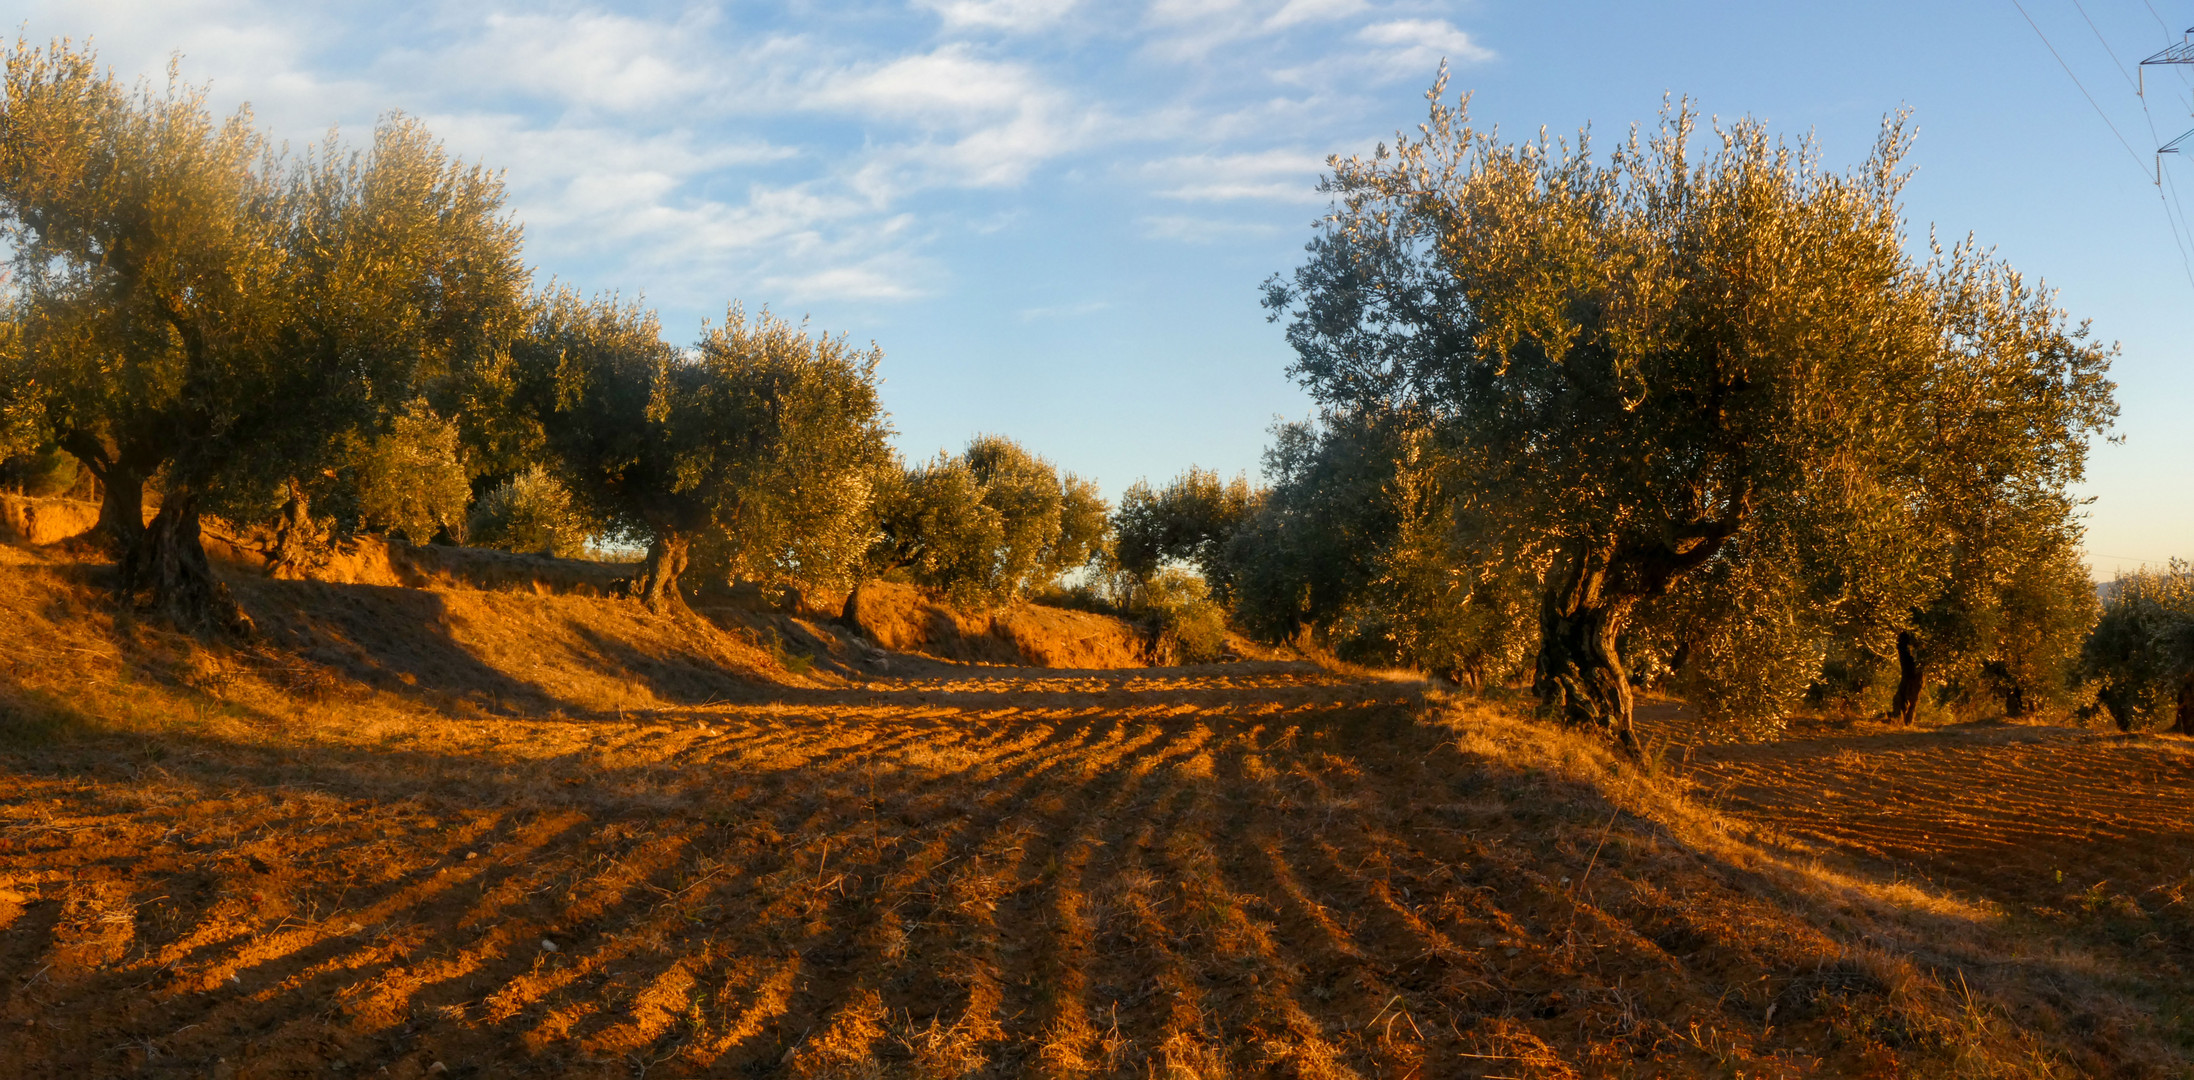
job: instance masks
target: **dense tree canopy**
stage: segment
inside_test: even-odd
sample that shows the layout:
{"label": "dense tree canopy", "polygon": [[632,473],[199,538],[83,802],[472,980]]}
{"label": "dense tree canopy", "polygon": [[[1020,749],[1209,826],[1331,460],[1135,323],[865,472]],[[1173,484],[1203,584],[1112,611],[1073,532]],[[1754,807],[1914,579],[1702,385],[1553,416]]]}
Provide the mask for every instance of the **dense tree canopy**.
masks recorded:
{"label": "dense tree canopy", "polygon": [[[525,287],[516,229],[500,218],[500,181],[451,161],[415,124],[398,116],[381,125],[370,153],[343,155],[332,139],[322,152],[292,163],[270,147],[245,111],[217,122],[198,92],[172,77],[164,91],[126,89],[100,70],[88,49],[18,45],[8,53],[4,109],[0,111],[0,216],[9,240],[19,341],[6,374],[11,414],[77,457],[104,485],[103,527],[122,560],[125,588],[148,588],[160,608],[182,623],[217,621],[224,611],[198,541],[200,511],[271,512],[286,478],[317,485],[347,451],[386,434],[419,394],[439,395],[454,410],[480,368],[501,352],[496,333]],[[161,509],[148,533],[141,522],[145,483],[160,476]]]}
{"label": "dense tree canopy", "polygon": [[1107,507],[1093,485],[1002,436],[984,435],[973,438],[962,455],[945,454],[887,476],[876,503],[879,537],[870,559],[875,569],[972,602],[997,603],[1017,598],[1089,563],[1108,543]]}
{"label": "dense tree canopy", "polygon": [[1217,472],[1193,466],[1158,490],[1140,480],[1125,491],[1113,518],[1117,561],[1122,569],[1147,581],[1169,562],[1192,566],[1220,601],[1231,599],[1235,573],[1228,556],[1229,545],[1261,503],[1263,495],[1242,475],[1223,481]]}
{"label": "dense tree canopy", "polygon": [[1693,114],[1680,109],[1599,164],[1582,145],[1513,144],[1474,130],[1436,86],[1423,135],[1334,166],[1335,211],[1291,283],[1273,282],[1268,303],[1288,322],[1298,378],[1329,407],[1423,411],[1454,458],[1456,508],[1485,556],[1543,566],[1537,689],[1553,711],[1629,742],[1632,687],[1618,648],[1637,608],[1721,561],[1775,595],[1827,610],[1877,579],[1927,579],[1911,527],[1936,429],[1988,403],[1930,391],[1969,366],[2000,368],[2032,407],[2014,441],[2031,452],[2012,467],[2026,485],[2051,490],[2078,475],[2087,436],[2111,417],[2107,357],[2014,273],[1966,248],[1920,262],[1908,255],[1898,201],[1906,130],[1892,121],[1867,164],[1847,176],[1825,171],[1812,148],[1781,145],[1749,119],[1715,131],[1702,154]]}
{"label": "dense tree canopy", "polygon": [[888,461],[887,429],[876,393],[878,352],[851,349],[842,338],[815,336],[765,312],[751,320],[736,306],[687,353],[664,344],[653,314],[610,298],[586,300],[567,290],[553,290],[539,300],[514,352],[518,396],[539,424],[548,450],[589,515],[649,544],[648,567],[637,584],[640,595],[655,609],[683,604],[676,585],[696,550],[729,573],[771,581],[842,582],[854,571],[872,539],[867,526],[871,479]]}

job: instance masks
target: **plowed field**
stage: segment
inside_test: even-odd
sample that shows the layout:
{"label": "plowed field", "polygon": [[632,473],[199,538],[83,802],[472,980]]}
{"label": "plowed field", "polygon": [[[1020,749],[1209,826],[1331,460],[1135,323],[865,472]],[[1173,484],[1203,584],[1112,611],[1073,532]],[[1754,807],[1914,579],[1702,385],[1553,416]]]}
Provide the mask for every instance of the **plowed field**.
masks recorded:
{"label": "plowed field", "polygon": [[[1078,1076],[2171,1075],[2186,1063],[2163,1005],[2124,995],[2125,960],[2104,950],[2020,956],[2029,939],[1985,903],[1841,862],[1692,807],[1673,778],[1641,776],[1583,742],[1483,708],[1431,701],[1424,686],[1278,662],[1104,673],[896,664],[919,673],[858,680],[786,679],[736,700],[602,707],[484,709],[417,679],[370,687],[337,677],[403,637],[355,635],[347,667],[301,680],[306,651],[220,652],[114,621],[62,570],[35,568],[1,615],[32,659],[0,669],[0,912],[0,1076]],[[1825,760],[1703,762],[1740,815],[1830,841],[1910,861],[1919,850],[1864,816],[1890,807],[1861,788],[1845,803],[1787,783],[1794,775],[1836,789]],[[1954,836],[1978,838],[2024,814],[1988,791],[1913,788],[1895,819],[1962,807]],[[2120,787],[2108,815],[2129,841],[2185,810]],[[444,649],[496,657],[458,620],[430,629]],[[2183,757],[2149,759],[2149,781],[2184,792]],[[2158,903],[2142,916],[2182,946],[2186,921]],[[271,626],[284,593],[271,583],[244,597]],[[623,608],[569,633],[608,641]],[[1952,863],[1981,849],[1971,838],[1933,850]],[[2184,852],[2142,864],[2160,881]]]}

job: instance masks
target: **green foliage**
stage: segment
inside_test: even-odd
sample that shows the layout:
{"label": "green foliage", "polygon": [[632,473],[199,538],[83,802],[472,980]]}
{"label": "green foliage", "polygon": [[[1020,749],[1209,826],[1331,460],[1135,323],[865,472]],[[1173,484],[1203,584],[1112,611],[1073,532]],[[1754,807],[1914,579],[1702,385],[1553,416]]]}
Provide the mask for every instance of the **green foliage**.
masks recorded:
{"label": "green foliage", "polygon": [[[1542,582],[1538,691],[1558,714],[1629,740],[1630,686],[1617,645],[1636,614],[1721,559],[1782,558],[1777,587],[1728,592],[1742,617],[1717,623],[1777,646],[1789,664],[1820,656],[1802,619],[1751,604],[1834,615],[1868,601],[1891,628],[1955,572],[1956,529],[1946,544],[1909,508],[1976,490],[1995,500],[2056,494],[2081,475],[2088,436],[2114,417],[2107,356],[2020,276],[1969,246],[1912,259],[1899,207],[1907,135],[1901,119],[1887,123],[1873,157],[1849,175],[1826,171],[1812,146],[1784,146],[1749,119],[1700,137],[1693,112],[1680,108],[1600,162],[1581,144],[1508,143],[1474,129],[1435,87],[1428,124],[1375,155],[1336,163],[1334,212],[1291,282],[1272,282],[1267,304],[1288,321],[1297,377],[1329,410],[1422,414],[1455,464],[1446,477],[1463,531],[1459,567],[1532,566]],[[1725,691],[1766,709],[1796,678],[1759,681],[1730,666]],[[1969,453],[1941,456],[1946,431],[1970,442]],[[1942,470],[1967,470],[1963,487]]]}
{"label": "green foliage", "polygon": [[879,349],[854,350],[843,336],[815,336],[765,312],[750,321],[735,304],[722,325],[707,330],[690,361],[672,367],[671,423],[686,426],[677,480],[687,490],[705,494],[715,528],[708,535],[707,549],[730,575],[758,582],[849,586],[874,538],[869,515],[874,476],[890,462],[889,429],[877,394]]}
{"label": "green foliage", "polygon": [[1721,730],[1749,739],[1770,738],[1785,729],[1785,717],[1802,702],[1823,671],[1831,638],[1826,623],[1829,609],[1813,595],[1798,553],[1764,546],[1778,538],[1770,534],[1737,539],[1716,559],[1644,615],[1636,631],[1682,650],[1684,663],[1671,673],[1673,685],[1697,704],[1703,718]]}
{"label": "green foliage", "polygon": [[814,336],[766,313],[750,321],[737,306],[687,354],[663,344],[654,315],[610,297],[586,300],[559,288],[539,297],[513,354],[515,398],[540,426],[545,448],[584,514],[619,535],[647,539],[651,546],[648,591],[652,604],[674,586],[690,547],[718,573],[762,581],[833,585],[849,581],[871,541],[868,519],[873,479],[888,461],[888,429],[876,394],[878,350],[852,350],[842,338]]}
{"label": "green foliage", "polygon": [[390,430],[355,446],[350,460],[361,522],[367,528],[380,528],[401,534],[413,544],[426,544],[445,529],[461,540],[470,492],[456,424],[437,417],[422,399],[393,420]]}
{"label": "green foliage", "polygon": [[1107,507],[1092,485],[999,435],[975,437],[963,455],[943,454],[885,479],[875,504],[879,535],[869,559],[875,571],[897,575],[970,604],[1006,602],[1053,583],[1061,574],[1088,565],[1107,546]]}
{"label": "green foliage", "polygon": [[2044,537],[2040,548],[2024,551],[2003,578],[1997,593],[1997,617],[1992,651],[1980,670],[1982,684],[2002,703],[2008,716],[2018,717],[2042,710],[2067,712],[2077,704],[2071,690],[2078,684],[2078,661],[2084,642],[2100,618],[2101,604],[2073,534],[2054,533]]}
{"label": "green foliage", "polygon": [[1135,603],[1128,609],[1129,616],[1149,622],[1153,628],[1154,652],[1171,662],[1192,664],[1217,662],[1226,654],[1227,616],[1225,607],[1213,598],[1208,585],[1202,577],[1177,568],[1164,568],[1144,580]]}
{"label": "green foliage", "polygon": [[32,497],[46,498],[63,495],[76,486],[81,472],[75,460],[56,446],[33,446],[10,457],[0,452],[0,488],[10,488]]}
{"label": "green foliage", "polygon": [[1322,423],[1281,426],[1265,463],[1274,485],[1230,546],[1226,559],[1236,569],[1235,616],[1250,631],[1269,640],[1283,640],[1309,629],[1344,658],[1367,663],[1411,665],[1475,688],[1500,683],[1515,675],[1536,642],[1528,568],[1492,561],[1474,561],[1465,521],[1460,521],[1450,488],[1453,463],[1422,418],[1401,411],[1365,408],[1327,413]]}
{"label": "green foliage", "polygon": [[547,554],[562,558],[585,557],[592,531],[583,516],[575,510],[570,491],[551,473],[538,465],[529,467],[494,488],[479,499],[470,516],[466,538],[469,544],[517,552]]}
{"label": "green foliage", "polygon": [[[62,42],[41,50],[19,41],[7,56],[5,111],[0,114],[0,212],[11,254],[21,344],[16,378],[36,386],[38,419],[57,441],[98,472],[120,467],[141,478],[166,465],[173,484],[200,481],[249,435],[249,420],[270,414],[253,409],[286,389],[295,369],[281,360],[279,331],[287,312],[285,191],[268,163],[271,150],[244,112],[219,123],[204,108],[203,95],[171,78],[163,94],[146,87],[132,94],[100,70],[92,53]],[[288,410],[309,406],[313,399],[301,394],[281,401]]]}
{"label": "green foliage", "polygon": [[2100,618],[2081,649],[2076,666],[2080,676],[2095,683],[2098,701],[2121,730],[2130,730],[2170,711],[2174,693],[2179,694],[2177,724],[2182,729],[2194,726],[2184,712],[2187,700],[2183,690],[2194,677],[2194,564],[2174,559],[2164,571],[2144,570],[2118,576],[2109,587]]}
{"label": "green foliage", "polygon": [[1167,563],[1184,563],[1196,569],[1220,600],[1230,599],[1235,571],[1227,558],[1233,539],[1261,504],[1265,493],[1251,487],[1245,475],[1224,482],[1215,471],[1192,467],[1158,491],[1140,480],[1125,492],[1112,521],[1116,540],[1115,557],[1121,569],[1147,580]]}
{"label": "green foliage", "polygon": [[870,560],[880,572],[894,573],[967,603],[996,599],[994,570],[1006,533],[1001,513],[984,503],[982,487],[964,458],[939,452],[932,460],[887,477],[879,489],[876,507],[881,536]]}

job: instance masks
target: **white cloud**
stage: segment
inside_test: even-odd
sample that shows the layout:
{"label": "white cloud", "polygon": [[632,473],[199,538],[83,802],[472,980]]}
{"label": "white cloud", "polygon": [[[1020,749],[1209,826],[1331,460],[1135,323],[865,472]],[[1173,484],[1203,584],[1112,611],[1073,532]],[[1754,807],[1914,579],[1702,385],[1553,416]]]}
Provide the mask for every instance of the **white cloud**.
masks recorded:
{"label": "white cloud", "polygon": [[[469,0],[423,0],[398,19],[365,0],[306,5],[265,0],[26,0],[21,18],[31,36],[96,36],[103,57],[126,76],[159,75],[169,53],[181,51],[185,80],[210,84],[217,108],[252,100],[262,124],[297,145],[342,122],[354,146],[386,110],[416,112],[456,155],[505,170],[512,212],[528,226],[528,257],[586,287],[645,288],[654,301],[715,309],[729,296],[889,300],[936,294],[953,280],[930,252],[941,236],[991,230],[1045,198],[1039,185],[1108,176],[1136,192],[1191,204],[1317,203],[1325,133],[1359,127],[1366,89],[1413,65],[1428,73],[1441,54],[1465,63],[1491,54],[1414,0],[1157,0],[1129,7],[1064,0],[907,0],[917,20],[934,15],[947,40],[906,43],[904,10],[868,22],[714,5],[661,9]],[[1233,220],[1182,215],[1124,216],[1121,225],[1149,238],[1216,244],[1264,234],[1252,208]],[[1106,32],[1058,50],[1058,29],[1099,27]],[[950,192],[1018,190],[1031,194],[952,203]],[[1095,308],[1027,308],[1024,318],[1067,318]],[[1326,65],[1298,91],[1271,92],[1313,64]],[[1152,56],[1198,60],[1192,66],[1152,68]],[[1052,31],[1040,50],[1024,35]]]}
{"label": "white cloud", "polygon": [[1105,301],[1090,301],[1075,304],[1026,308],[1018,312],[1019,319],[1024,322],[1044,321],[1077,318],[1109,309],[1113,305]]}
{"label": "white cloud", "polygon": [[1407,72],[1433,69],[1442,58],[1456,64],[1486,62],[1496,55],[1472,40],[1468,34],[1444,20],[1390,20],[1364,27],[1356,36],[1363,42],[1388,49],[1384,58],[1389,69]]}
{"label": "white cloud", "polygon": [[1025,32],[1046,29],[1061,21],[1077,5],[1077,0],[916,0],[917,6],[936,12],[948,27],[971,27]]}
{"label": "white cloud", "polygon": [[1157,194],[1186,201],[1268,200],[1305,203],[1325,202],[1325,196],[1315,189],[1325,166],[1325,155],[1298,150],[1276,149],[1223,155],[1202,154],[1182,156],[1149,163],[1142,171],[1163,186]]}
{"label": "white cloud", "polygon": [[490,13],[483,17],[478,37],[437,57],[436,64],[448,76],[505,92],[514,87],[583,108],[622,112],[656,108],[692,96],[710,84],[708,69],[697,57],[681,56],[683,44],[706,39],[707,22],[663,23],[610,14],[585,13],[570,15]]}
{"label": "white cloud", "polygon": [[802,275],[769,279],[764,283],[794,302],[822,299],[889,300],[895,301],[915,299],[931,294],[939,276],[934,270],[921,274],[910,273],[910,267],[902,263],[898,265],[863,265],[834,267]]}
{"label": "white cloud", "polygon": [[903,57],[859,73],[835,79],[812,95],[813,103],[829,106],[852,106],[870,112],[948,123],[962,123],[1024,108],[1044,92],[1024,65],[981,60],[967,45],[953,44],[928,54]]}
{"label": "white cloud", "polygon": [[1264,21],[1266,29],[1282,29],[1306,22],[1329,21],[1354,15],[1368,8],[1367,0],[1290,0]]}
{"label": "white cloud", "polygon": [[824,82],[808,96],[808,106],[863,117],[899,118],[914,123],[920,137],[874,148],[852,177],[855,188],[884,205],[916,189],[933,186],[1001,187],[1022,184],[1036,167],[1086,143],[1103,123],[1100,114],[1039,80],[1027,65],[982,59],[965,45],[952,44],[927,54],[902,57],[864,71],[845,72]]}

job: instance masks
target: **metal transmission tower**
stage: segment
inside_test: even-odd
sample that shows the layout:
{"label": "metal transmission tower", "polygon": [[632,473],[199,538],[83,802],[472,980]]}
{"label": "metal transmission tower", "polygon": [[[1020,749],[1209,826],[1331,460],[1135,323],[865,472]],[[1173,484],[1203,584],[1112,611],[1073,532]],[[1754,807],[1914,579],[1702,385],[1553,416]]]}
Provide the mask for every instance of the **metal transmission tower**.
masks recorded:
{"label": "metal transmission tower", "polygon": [[[2145,99],[2145,68],[2150,65],[2168,64],[2194,65],[2194,28],[2189,28],[2181,42],[2168,46],[2154,55],[2140,62],[2141,77],[2137,85],[2138,90]],[[2161,154],[2178,153],[2180,145],[2194,137],[2194,130],[2190,130],[2160,147],[2157,152],[2157,163],[2159,183],[2161,178]]]}

